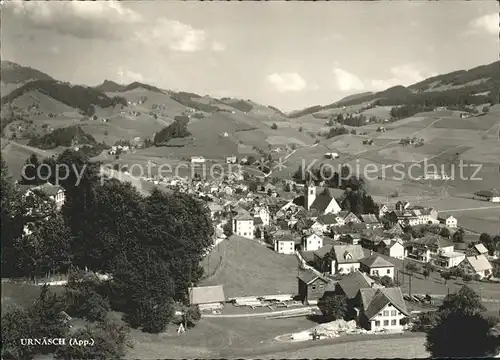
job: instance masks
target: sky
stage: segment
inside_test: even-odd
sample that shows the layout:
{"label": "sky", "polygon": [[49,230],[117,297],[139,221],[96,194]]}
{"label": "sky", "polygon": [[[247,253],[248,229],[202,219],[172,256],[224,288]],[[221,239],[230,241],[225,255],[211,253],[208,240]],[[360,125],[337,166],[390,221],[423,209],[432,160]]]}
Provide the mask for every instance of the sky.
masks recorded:
{"label": "sky", "polygon": [[495,1],[472,1],[292,2],[188,2],[160,1],[63,1],[5,2],[1,14],[2,35],[1,50],[2,59],[37,68],[59,80],[94,86],[107,79],[120,83],[145,82],[165,89],[248,99],[288,111],[318,104],[328,104],[355,93],[382,90],[395,85],[409,85],[434,75],[491,63],[499,59],[499,9]]}

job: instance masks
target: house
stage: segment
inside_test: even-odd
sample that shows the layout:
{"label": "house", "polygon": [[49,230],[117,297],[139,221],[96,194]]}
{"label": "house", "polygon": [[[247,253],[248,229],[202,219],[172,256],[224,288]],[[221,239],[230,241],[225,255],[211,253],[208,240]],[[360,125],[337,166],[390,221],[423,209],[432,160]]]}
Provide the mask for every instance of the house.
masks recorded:
{"label": "house", "polygon": [[260,238],[263,239],[264,237],[264,225],[262,219],[259,217],[255,217],[254,215],[254,230],[256,234],[257,232],[257,228],[260,232]]}
{"label": "house", "polygon": [[402,236],[404,233],[404,231],[399,223],[396,223],[395,225],[388,230],[385,231],[385,235],[386,234],[390,236]]}
{"label": "house", "polygon": [[299,299],[305,304],[311,305],[316,304],[319,299],[323,296],[325,292],[335,292],[335,284],[330,280],[311,271],[305,271],[300,273],[298,277],[298,287]]}
{"label": "house", "polygon": [[327,256],[331,252],[333,248],[333,244],[327,244],[325,245],[319,249],[313,252],[313,262],[318,270],[324,273],[331,273],[331,268],[330,270],[331,263],[332,262],[328,261]]}
{"label": "house", "polygon": [[401,211],[405,210],[410,207],[410,203],[407,201],[398,201],[395,205],[395,209],[399,211]]}
{"label": "house", "polygon": [[401,289],[397,287],[392,288],[378,288],[380,289],[368,288],[360,289],[359,292],[360,303],[358,319],[358,324],[368,330],[375,331],[381,330],[392,331],[403,331],[403,325],[402,320],[411,315],[406,306]]}
{"label": "house", "polygon": [[496,189],[492,189],[490,190],[482,190],[474,193],[474,198],[476,198],[482,200],[498,203],[496,202],[500,202],[500,192]]}
{"label": "house", "polygon": [[475,256],[468,256],[457,266],[460,268],[467,274],[472,275],[478,275],[482,278],[492,275],[493,268],[491,264],[485,255],[479,255]]}
{"label": "house", "polygon": [[405,249],[401,239],[391,239],[380,242],[376,249],[376,251],[387,256],[403,260],[405,256]]}
{"label": "house", "polygon": [[223,289],[223,285],[214,285],[216,286],[190,287],[189,298],[191,305],[198,305],[200,311],[214,310],[223,309],[225,301],[225,297]]}
{"label": "house", "polygon": [[472,254],[473,256],[478,255],[483,255],[488,256],[488,249],[481,243],[473,245],[469,250],[471,256]]}
{"label": "house", "polygon": [[361,240],[361,234],[359,233],[349,233],[351,234],[346,234],[341,236],[340,239],[343,242],[349,244],[356,245],[360,244]]}
{"label": "house", "polygon": [[255,206],[251,211],[255,217],[260,217],[264,226],[269,226],[270,224],[270,214],[269,210],[267,206]]}
{"label": "house", "polygon": [[318,216],[316,220],[311,227],[312,230],[315,231],[323,233],[327,232],[332,228],[337,227],[343,225],[343,223],[341,219],[337,215],[330,213],[331,214],[322,215]]}
{"label": "house", "polygon": [[379,211],[379,217],[384,216],[389,210],[388,206],[385,204],[384,204],[380,206]]}
{"label": "house", "polygon": [[359,245],[334,245],[333,247],[334,259],[331,260],[331,274],[347,274],[360,268],[359,260],[365,257],[362,247]]}
{"label": "house", "polygon": [[231,156],[227,156],[225,159],[226,163],[229,164],[233,164],[237,163],[237,157],[233,155]]}
{"label": "house", "polygon": [[202,156],[192,156],[191,159],[191,163],[205,163],[205,158]]}
{"label": "house", "polygon": [[45,203],[48,202],[52,202],[55,204],[56,210],[60,210],[64,204],[65,200],[65,196],[64,189],[58,185],[54,185],[49,182],[41,185],[35,186],[30,186],[24,187],[27,189],[24,195],[26,197],[34,196],[37,197]]}
{"label": "house", "polygon": [[445,239],[438,235],[430,234],[420,238],[418,238],[412,241],[408,248],[408,257],[409,257],[425,262],[430,262],[439,254],[447,253],[451,253],[454,251],[454,247],[453,243]]}
{"label": "house", "polygon": [[379,255],[371,255],[370,257],[364,258],[360,260],[360,270],[366,273],[370,276],[377,276],[379,277],[388,276],[394,280],[394,264],[391,263],[383,258]]}
{"label": "house", "polygon": [[376,284],[375,280],[371,279],[368,275],[357,270],[345,276],[336,283],[335,289],[335,293],[339,295],[345,295],[350,302],[354,302],[354,306],[360,304],[355,302],[360,289],[373,288],[379,288],[384,287]]}
{"label": "house", "polygon": [[378,219],[375,214],[364,214],[360,215],[362,222],[365,223],[368,229],[373,229],[382,228],[383,226]]}
{"label": "house", "polygon": [[224,210],[222,205],[215,203],[211,202],[208,206],[209,208],[212,220],[219,216],[223,213]]}
{"label": "house", "polygon": [[381,231],[364,231],[360,238],[360,244],[361,244],[363,248],[370,250],[375,250],[381,242],[387,238],[383,232]]}
{"label": "house", "polygon": [[450,215],[445,219],[443,219],[443,221],[446,227],[451,228],[457,228],[457,219],[454,217]]}
{"label": "house", "polygon": [[464,260],[466,256],[465,253],[457,251],[453,251],[451,252],[444,252],[440,254],[438,254],[434,260],[435,264],[444,268],[451,268],[457,266]]}
{"label": "house", "polygon": [[339,213],[341,209],[339,205],[329,190],[330,189],[325,189],[322,193],[318,195],[316,187],[311,181],[307,186],[304,187],[304,194],[294,199],[293,203],[304,208],[309,211],[313,211],[320,215],[328,214],[332,213],[335,214]]}
{"label": "house", "polygon": [[305,251],[316,251],[323,247],[323,238],[317,234],[313,233],[311,234],[303,237],[301,245],[302,250]]}
{"label": "house", "polygon": [[354,213],[346,211],[342,211],[338,213],[339,219],[339,221],[343,224],[347,225],[348,224],[359,224],[363,222],[354,214]]}
{"label": "house", "polygon": [[289,255],[295,253],[295,245],[296,241],[292,236],[288,235],[284,235],[274,240],[274,250],[279,253],[281,254],[285,254]]}
{"label": "house", "polygon": [[244,211],[240,211],[237,216],[234,217],[232,221],[232,227],[233,233],[239,236],[248,238],[253,239],[254,237],[254,217],[249,214],[248,212]]}

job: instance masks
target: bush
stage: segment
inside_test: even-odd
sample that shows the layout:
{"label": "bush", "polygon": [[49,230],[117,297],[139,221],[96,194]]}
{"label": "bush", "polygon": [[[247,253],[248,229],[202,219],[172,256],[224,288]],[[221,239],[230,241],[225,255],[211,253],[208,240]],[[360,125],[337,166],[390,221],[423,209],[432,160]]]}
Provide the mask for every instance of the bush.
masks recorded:
{"label": "bush", "polygon": [[21,339],[32,338],[31,326],[32,324],[31,319],[27,311],[17,307],[13,307],[4,312],[1,319],[2,327],[2,332],[1,337],[2,341],[1,358],[4,359],[20,360],[27,359],[31,359],[33,356],[34,347],[23,345],[21,343]]}
{"label": "bush", "polygon": [[276,123],[274,123],[271,125],[271,129],[276,130],[278,129],[278,127]]}
{"label": "bush", "polygon": [[84,329],[79,330],[72,334],[72,338],[85,341],[91,339],[95,342],[90,346],[70,346],[68,345],[58,348],[55,354],[55,358],[59,360],[86,359],[104,360],[111,359],[120,359],[125,355],[127,346],[131,346],[129,339],[129,328],[125,326],[110,322],[103,322],[92,326],[88,326]]}

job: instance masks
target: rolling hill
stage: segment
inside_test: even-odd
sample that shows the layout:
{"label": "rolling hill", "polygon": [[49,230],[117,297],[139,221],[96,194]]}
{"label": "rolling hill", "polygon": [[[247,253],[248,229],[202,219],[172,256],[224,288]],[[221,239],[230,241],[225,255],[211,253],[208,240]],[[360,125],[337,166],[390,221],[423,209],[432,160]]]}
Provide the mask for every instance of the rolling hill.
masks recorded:
{"label": "rolling hill", "polygon": [[124,91],[125,86],[112,81],[106,79],[103,83],[99,85],[94,87],[97,90],[104,93],[109,92],[120,92]]}
{"label": "rolling hill", "polygon": [[320,112],[325,110],[341,108],[345,106],[353,106],[365,104],[370,104],[378,106],[393,106],[415,104],[422,105],[426,104],[440,106],[464,104],[482,104],[490,102],[498,102],[500,83],[500,61],[467,70],[461,70],[432,77],[407,87],[399,85],[376,93],[364,93],[351,95],[331,104],[325,105],[318,105],[289,113],[289,117],[295,119]]}

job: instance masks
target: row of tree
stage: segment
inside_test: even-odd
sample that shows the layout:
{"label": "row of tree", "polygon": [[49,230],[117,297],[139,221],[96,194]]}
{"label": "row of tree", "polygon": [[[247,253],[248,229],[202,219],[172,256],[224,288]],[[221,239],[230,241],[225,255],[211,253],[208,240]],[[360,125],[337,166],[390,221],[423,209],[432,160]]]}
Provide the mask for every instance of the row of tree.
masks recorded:
{"label": "row of tree", "polygon": [[[48,273],[66,273],[70,267],[85,268],[112,274],[113,279],[106,295],[113,309],[124,313],[124,318],[131,326],[154,332],[162,331],[170,320],[174,302],[187,303],[189,287],[201,278],[203,271],[199,264],[204,250],[213,243],[213,228],[208,210],[204,203],[186,194],[177,193],[169,194],[156,190],[146,197],[142,196],[132,185],[114,180],[102,181],[99,172],[99,164],[90,163],[82,153],[67,150],[58,157],[42,160],[50,169],[49,174],[53,183],[58,179],[61,186],[65,189],[66,201],[60,213],[49,212],[37,219],[29,218],[25,211],[27,206],[18,189],[7,176],[2,176],[2,270],[3,276],[19,277],[24,276],[40,276]],[[26,224],[33,224],[33,233],[23,236],[23,230]],[[75,170],[67,174],[61,174],[59,164]],[[2,162],[2,175],[8,171]],[[82,175],[78,182],[77,173]]]}

